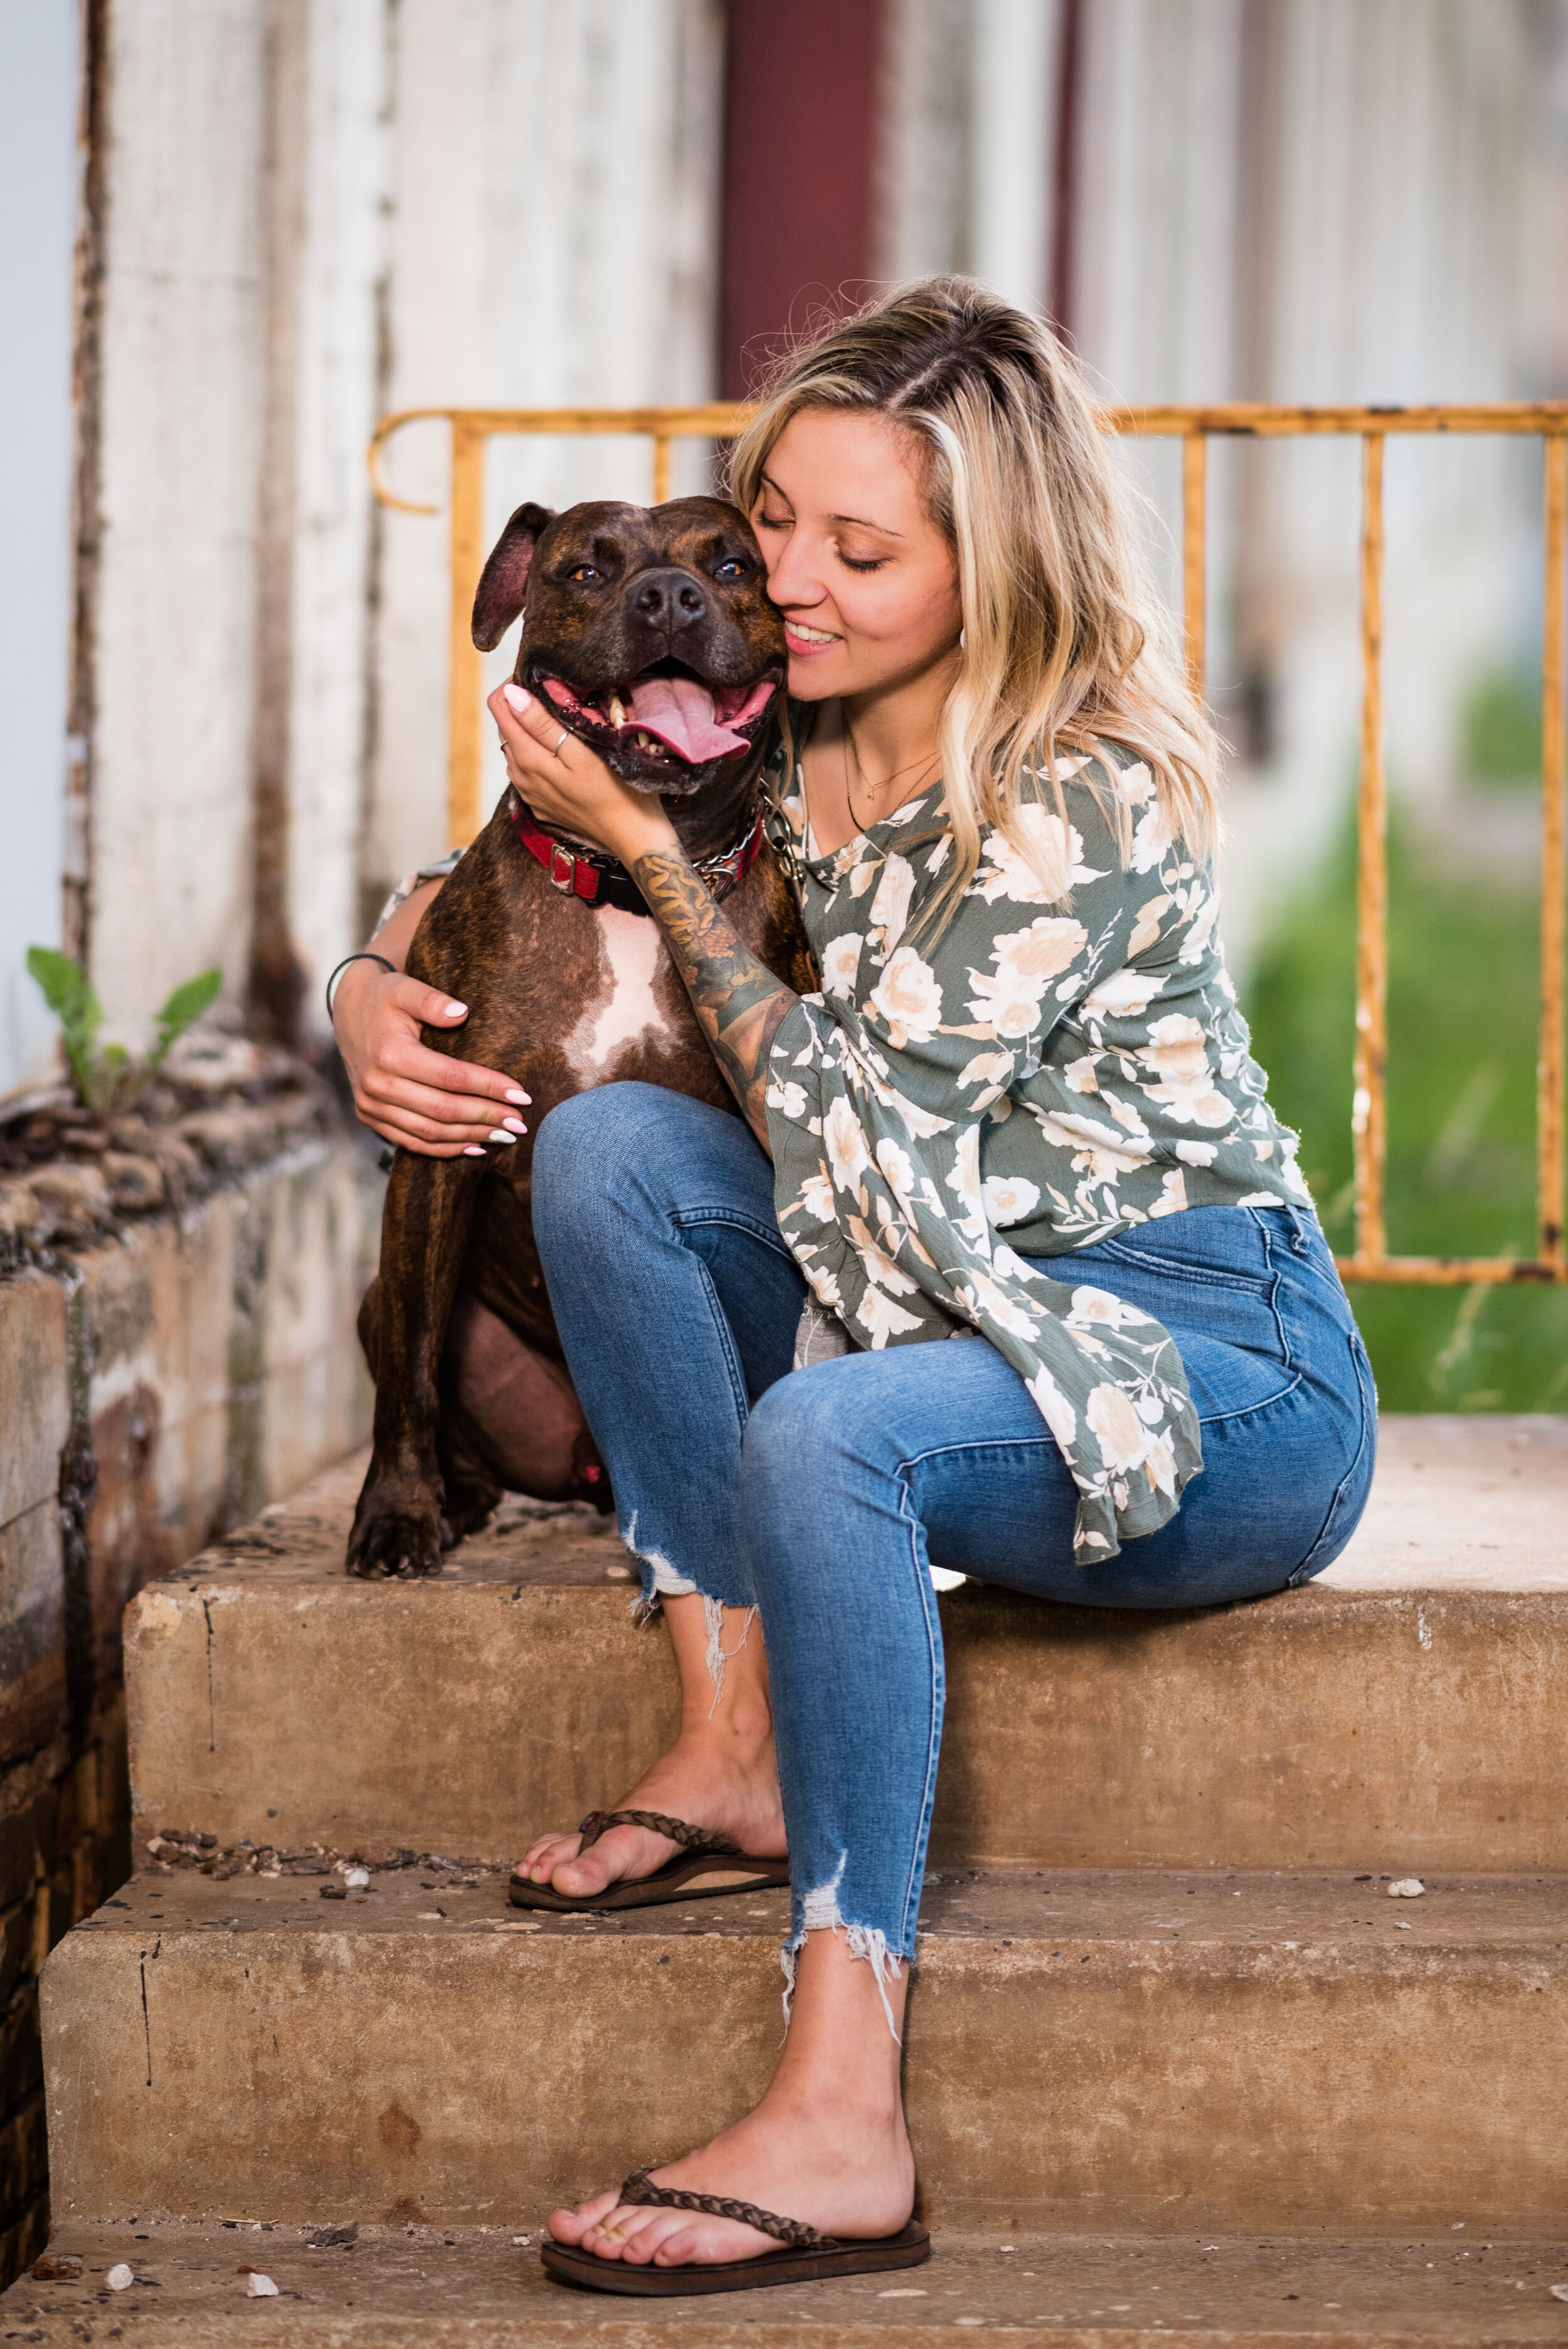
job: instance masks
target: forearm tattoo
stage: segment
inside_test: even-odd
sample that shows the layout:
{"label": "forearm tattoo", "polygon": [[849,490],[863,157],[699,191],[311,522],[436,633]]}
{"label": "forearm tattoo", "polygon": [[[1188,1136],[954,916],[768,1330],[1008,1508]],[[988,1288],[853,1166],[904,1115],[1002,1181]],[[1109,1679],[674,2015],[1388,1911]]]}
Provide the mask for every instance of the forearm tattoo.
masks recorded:
{"label": "forearm tattoo", "polygon": [[683,854],[677,850],[651,853],[634,861],[632,873],[658,922],[717,1062],[756,1136],[768,1148],[767,1117],[764,1103],[770,1050],[776,1032],[798,998],[752,952],[732,926]]}

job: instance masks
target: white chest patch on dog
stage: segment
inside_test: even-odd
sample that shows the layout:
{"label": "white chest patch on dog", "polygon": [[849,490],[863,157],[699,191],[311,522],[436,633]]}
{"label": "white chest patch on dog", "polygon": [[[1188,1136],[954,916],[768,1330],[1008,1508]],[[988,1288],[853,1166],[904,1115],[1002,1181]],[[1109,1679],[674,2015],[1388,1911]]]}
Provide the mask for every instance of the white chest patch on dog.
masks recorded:
{"label": "white chest patch on dog", "polygon": [[[655,978],[665,960],[661,931],[656,920],[610,906],[594,910],[600,951],[600,990],[593,1004],[565,1040],[566,1058],[584,1087],[605,1081],[611,1066],[624,1045],[665,1032],[665,1016],[655,996]],[[602,990],[608,984],[608,999]]]}

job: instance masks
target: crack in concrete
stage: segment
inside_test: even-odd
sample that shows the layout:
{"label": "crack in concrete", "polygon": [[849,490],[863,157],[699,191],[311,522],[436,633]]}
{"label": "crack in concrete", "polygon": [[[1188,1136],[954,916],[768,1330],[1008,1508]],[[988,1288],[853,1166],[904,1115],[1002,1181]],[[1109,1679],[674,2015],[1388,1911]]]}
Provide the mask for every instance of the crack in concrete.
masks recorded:
{"label": "crack in concrete", "polygon": [[212,1660],[213,1628],[209,1599],[204,1596],[201,1599],[206,1628],[206,1659],[207,1690],[209,1704],[209,1753],[215,1753],[215,1718],[214,1714]]}

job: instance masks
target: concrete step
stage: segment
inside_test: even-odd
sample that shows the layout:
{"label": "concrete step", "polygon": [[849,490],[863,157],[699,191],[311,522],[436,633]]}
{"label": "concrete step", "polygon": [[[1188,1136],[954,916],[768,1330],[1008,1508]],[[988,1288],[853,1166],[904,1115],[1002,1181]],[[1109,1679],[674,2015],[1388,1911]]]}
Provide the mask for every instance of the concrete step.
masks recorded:
{"label": "concrete step", "polygon": [[[973,1584],[944,1597],[950,1705],[932,1851],[939,1865],[1568,1871],[1568,1750],[1558,1728],[1568,1620],[1568,1419],[1386,1421],[1373,1502],[1351,1550],[1315,1584],[1257,1605],[1162,1618],[1049,1607]],[[134,1803],[142,1833],[195,1824],[226,1840],[393,1844],[500,1856],[623,1794],[673,1730],[676,1690],[665,1634],[628,1621],[631,1585],[614,1531],[586,1511],[551,1512],[512,1502],[428,1584],[358,1584],[342,1574],[343,1539],[365,1462],[359,1454],[131,1603],[126,1638]]]}
{"label": "concrete step", "polygon": [[[910,2015],[907,2094],[925,2214],[932,2225],[1171,2234],[1195,2230],[1528,2235],[1559,2229],[1568,2202],[1568,1884],[1559,1878],[1432,1878],[1419,1900],[1342,1874],[959,1872],[929,1882]],[[468,1888],[418,1867],[375,1876],[363,1896],[324,1901],[319,1879],[139,1876],[54,1951],[41,1986],[56,2220],[320,2220],[536,2228],[548,2209],[705,2139],[758,2095],[778,2054],[783,1892],[598,1918],[524,1919],[508,1909],[499,1872]]]}
{"label": "concrete step", "polygon": [[[520,2241],[510,2228],[361,2227],[354,2243],[312,2244],[316,2229],[249,2223],[203,2226],[149,2222],[117,2227],[58,2226],[50,2256],[83,2261],[78,2279],[40,2282],[26,2276],[0,2299],[0,2337],[77,2348],[99,2332],[147,2349],[217,2349],[265,2333],[273,2349],[562,2349],[687,2342],[696,2349],[792,2349],[804,2339],[845,2349],[940,2349],[992,2330],[1037,2349],[1130,2349],[1157,2342],[1229,2349],[1531,2349],[1562,2341],[1566,2317],[1551,2287],[1568,2284],[1568,2240],[1503,2242],[1447,2230],[1412,2241],[1215,2238],[1040,2238],[998,2229],[939,2239],[931,2262],[913,2272],[734,2295],[640,2303],[566,2291],[542,2275],[533,2233]],[[250,2299],[242,2269],[259,2270],[278,2285],[278,2298]],[[106,2287],[108,2269],[123,2261],[136,2281],[119,2293]]]}

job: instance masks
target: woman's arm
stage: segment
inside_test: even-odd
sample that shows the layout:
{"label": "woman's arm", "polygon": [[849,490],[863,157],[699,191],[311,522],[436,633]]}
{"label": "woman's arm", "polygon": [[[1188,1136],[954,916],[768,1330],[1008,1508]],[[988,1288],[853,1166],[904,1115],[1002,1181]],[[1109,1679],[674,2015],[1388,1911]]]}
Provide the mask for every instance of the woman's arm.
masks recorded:
{"label": "woman's arm", "polygon": [[753,1132],[765,1150],[770,1150],[764,1102],[770,1051],[778,1029],[799,999],[751,951],[727,919],[677,844],[674,849],[649,850],[629,866],[660,926],[718,1064]]}
{"label": "woman's arm", "polygon": [[600,845],[623,862],[637,882],[660,927],[712,1050],[752,1131],[766,1150],[769,1148],[764,1100],[773,1036],[799,998],[754,955],[723,914],[686,857],[658,798],[629,791],[538,701],[512,687],[500,688],[490,699],[513,782],[535,812]]}
{"label": "woman's arm", "polygon": [[445,883],[438,880],[415,889],[376,935],[371,949],[397,967],[389,974],[369,960],[354,961],[344,970],[334,994],[332,1018],[335,1035],[352,1083],[356,1111],[361,1121],[392,1144],[433,1156],[483,1155],[485,1143],[501,1131],[511,1138],[527,1130],[516,1112],[531,1098],[507,1075],[433,1052],[420,1040],[421,1024],[453,1030],[468,1017],[468,1007],[406,975],[403,965],[423,914]]}

